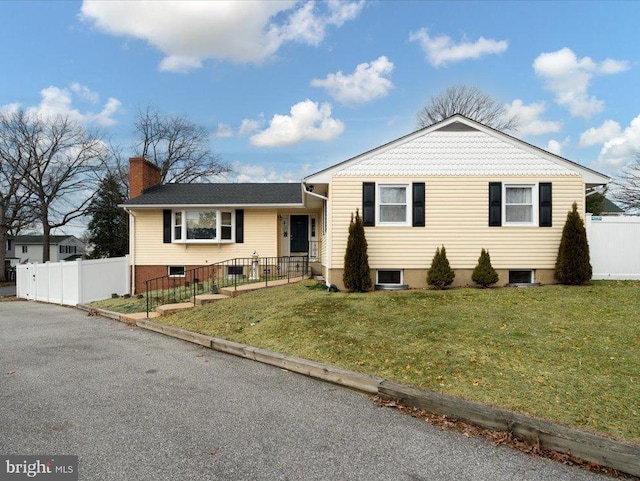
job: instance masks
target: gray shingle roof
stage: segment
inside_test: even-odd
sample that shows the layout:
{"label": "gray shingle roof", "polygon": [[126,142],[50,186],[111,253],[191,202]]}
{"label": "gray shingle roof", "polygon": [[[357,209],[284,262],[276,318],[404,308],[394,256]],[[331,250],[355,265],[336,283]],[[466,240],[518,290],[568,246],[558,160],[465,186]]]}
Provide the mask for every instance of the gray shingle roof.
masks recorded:
{"label": "gray shingle roof", "polygon": [[[20,245],[29,244],[43,244],[43,235],[20,235],[13,238],[15,244],[22,244]],[[50,244],[58,244],[63,241],[74,236],[68,235],[50,235]]]}
{"label": "gray shingle roof", "polygon": [[303,204],[301,183],[209,183],[205,184],[168,184],[156,186],[145,190],[143,194],[127,201],[122,205],[133,207],[137,206],[154,205],[168,206],[173,205],[267,205],[290,204]]}

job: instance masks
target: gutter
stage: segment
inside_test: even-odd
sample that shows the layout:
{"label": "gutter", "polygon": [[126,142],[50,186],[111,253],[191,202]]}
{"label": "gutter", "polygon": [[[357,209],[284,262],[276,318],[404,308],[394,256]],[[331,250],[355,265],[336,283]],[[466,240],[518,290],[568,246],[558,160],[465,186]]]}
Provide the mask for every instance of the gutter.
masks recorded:
{"label": "gutter", "polygon": [[132,220],[130,226],[130,236],[129,245],[130,249],[131,269],[131,277],[129,289],[129,294],[135,294],[135,278],[136,280],[135,271],[136,262],[135,253],[135,222],[136,216],[130,209],[125,206],[120,206],[127,212]]}

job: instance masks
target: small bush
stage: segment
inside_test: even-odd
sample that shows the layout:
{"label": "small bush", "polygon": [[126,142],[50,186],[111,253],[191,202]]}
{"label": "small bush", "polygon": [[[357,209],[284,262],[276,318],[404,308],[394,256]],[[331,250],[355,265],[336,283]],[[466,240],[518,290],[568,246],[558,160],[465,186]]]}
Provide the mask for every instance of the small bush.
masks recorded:
{"label": "small bush", "polygon": [[498,274],[492,266],[491,263],[489,252],[482,248],[478,262],[472,274],[472,280],[484,288],[489,286],[498,282],[499,278]]}
{"label": "small bush", "polygon": [[436,252],[433,258],[427,277],[427,283],[432,286],[438,289],[444,289],[452,283],[455,277],[455,273],[451,268],[448,260],[446,256],[446,251],[444,246],[441,249],[437,248]]}
{"label": "small bush", "polygon": [[568,214],[563,230],[557,257],[554,277],[561,283],[567,285],[581,285],[590,281],[592,274],[592,267],[590,263],[590,258],[589,249],[585,226],[577,210],[577,205],[574,201],[572,209]]}

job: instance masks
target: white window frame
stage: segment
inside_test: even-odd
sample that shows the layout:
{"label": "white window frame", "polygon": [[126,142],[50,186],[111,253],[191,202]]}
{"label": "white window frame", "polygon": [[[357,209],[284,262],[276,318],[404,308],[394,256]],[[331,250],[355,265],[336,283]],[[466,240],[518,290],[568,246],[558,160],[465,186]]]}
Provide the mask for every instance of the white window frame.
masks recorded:
{"label": "white window frame", "polygon": [[[538,183],[503,183],[502,200],[502,226],[508,226],[525,227],[538,226]],[[531,198],[532,218],[531,222],[511,222],[507,221],[507,205],[517,205],[515,204],[507,204],[507,188],[531,188]],[[517,204],[520,205],[528,205],[526,204]]]}
{"label": "white window frame", "polygon": [[[387,286],[399,286],[404,285],[404,270],[402,269],[377,269],[376,272],[376,285]],[[383,283],[379,282],[379,275],[380,271],[396,271],[400,272],[400,282],[396,284],[397,283]]]}
{"label": "white window frame", "polygon": [[[171,226],[172,243],[195,244],[208,244],[212,243],[216,244],[235,243],[236,222],[235,209],[226,209],[192,209],[176,210],[172,211]],[[216,212],[216,239],[187,239],[187,212]],[[221,239],[222,229],[222,213],[231,213],[231,239]],[[177,239],[175,235],[177,226],[181,228],[181,238]],[[181,221],[178,225],[176,222],[176,213],[180,213]],[[228,227],[227,223],[224,227]]]}
{"label": "white window frame", "polygon": [[[376,211],[375,213],[376,217],[376,226],[412,226],[412,214],[411,201],[412,197],[411,186],[409,183],[380,183],[376,185],[376,203],[375,207]],[[405,221],[403,222],[397,222],[381,221],[380,210],[381,205],[403,205],[401,204],[382,204],[381,201],[382,196],[380,191],[384,188],[405,188]]]}
{"label": "white window frame", "polygon": [[510,276],[511,272],[530,272],[530,282],[522,284],[532,284],[536,282],[535,279],[535,270],[533,269],[526,269],[522,268],[524,269],[509,269],[508,274],[507,280],[510,282]]}
{"label": "white window frame", "polygon": [[[186,270],[185,266],[171,265],[172,266],[167,266],[167,271],[168,277],[177,278],[184,278]],[[182,270],[182,274],[171,274],[171,269],[173,268],[181,268]]]}

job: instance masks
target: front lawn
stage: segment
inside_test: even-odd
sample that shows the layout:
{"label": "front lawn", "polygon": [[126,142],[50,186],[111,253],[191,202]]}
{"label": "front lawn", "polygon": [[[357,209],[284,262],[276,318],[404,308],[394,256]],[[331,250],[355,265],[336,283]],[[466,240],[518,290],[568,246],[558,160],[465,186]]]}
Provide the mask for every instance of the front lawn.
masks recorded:
{"label": "front lawn", "polygon": [[461,289],[438,291],[373,292],[364,294],[330,293],[316,287],[312,280],[307,282],[259,291],[163,318],[162,322],[198,332],[339,366],[584,428],[640,441],[640,282],[597,282],[585,287],[548,286],[539,288]]}

